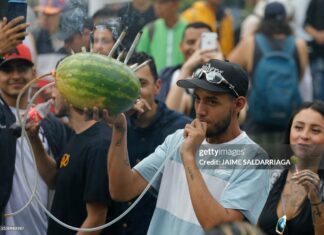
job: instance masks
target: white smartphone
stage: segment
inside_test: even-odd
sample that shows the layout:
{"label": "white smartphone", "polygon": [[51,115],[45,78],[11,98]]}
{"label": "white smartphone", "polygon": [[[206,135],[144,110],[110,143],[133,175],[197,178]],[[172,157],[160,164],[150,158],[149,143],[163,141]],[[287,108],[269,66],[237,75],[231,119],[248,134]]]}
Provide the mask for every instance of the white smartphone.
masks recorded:
{"label": "white smartphone", "polygon": [[217,44],[218,46],[217,39],[217,33],[213,32],[205,32],[201,34],[201,49],[217,49]]}

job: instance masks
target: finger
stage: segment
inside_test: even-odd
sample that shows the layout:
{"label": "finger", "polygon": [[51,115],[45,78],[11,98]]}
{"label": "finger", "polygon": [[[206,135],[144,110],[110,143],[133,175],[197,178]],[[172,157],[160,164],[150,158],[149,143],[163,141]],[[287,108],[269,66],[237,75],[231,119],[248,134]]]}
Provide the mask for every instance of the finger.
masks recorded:
{"label": "finger", "polygon": [[185,129],[187,132],[187,136],[196,136],[200,135],[200,134],[199,130],[191,125],[188,125]]}
{"label": "finger", "polygon": [[25,17],[24,16],[21,16],[17,17],[8,22],[5,27],[7,28],[11,28],[13,27],[24,20]]}
{"label": "finger", "polygon": [[94,120],[98,121],[99,119],[99,109],[97,107],[93,107],[93,112],[92,116]]}
{"label": "finger", "polygon": [[307,193],[314,193],[315,195],[319,195],[319,187],[309,182],[304,182],[299,184],[299,185],[303,186]]}
{"label": "finger", "polygon": [[308,176],[303,176],[303,177],[298,180],[297,179],[297,184],[306,185],[311,184],[315,187],[318,188],[320,184],[320,183],[321,182],[316,179],[312,177]]}
{"label": "finger", "polygon": [[188,132],[185,128],[183,134],[184,139],[185,138],[189,137],[188,136]]}
{"label": "finger", "polygon": [[145,105],[141,99],[137,99],[137,100],[133,108],[136,112],[143,113],[146,111],[144,109]]}
{"label": "finger", "polygon": [[216,51],[216,49],[202,49],[201,52],[201,54],[207,56],[205,55],[214,54]]}
{"label": "finger", "polygon": [[197,126],[197,121],[200,121],[198,119],[194,119],[191,123],[191,127],[192,126],[196,128]]}
{"label": "finger", "polygon": [[6,17],[3,17],[2,20],[2,22],[0,22],[0,28],[2,28],[6,25],[8,21]]}
{"label": "finger", "polygon": [[144,99],[141,99],[141,100],[146,108],[149,110],[151,110],[152,109],[148,102]]}
{"label": "finger", "polygon": [[315,173],[309,170],[303,170],[301,171],[300,171],[294,174],[292,178],[297,180],[302,178],[306,176],[308,176],[318,180],[319,181],[320,179],[318,175],[318,174]]}
{"label": "finger", "polygon": [[202,129],[204,132],[205,134],[207,130],[207,123],[205,122],[201,122],[202,128]]}
{"label": "finger", "polygon": [[293,174],[293,177],[300,177],[304,175],[311,175],[317,178],[319,178],[318,174],[313,172],[314,171],[311,171],[307,169],[306,170],[302,170],[297,172]]}
{"label": "finger", "polygon": [[90,119],[89,115],[90,117],[89,112],[89,111],[87,107],[84,107],[83,110],[83,116],[85,121],[91,120]]}
{"label": "finger", "polygon": [[108,123],[109,121],[109,113],[107,109],[103,109],[102,113],[102,117],[105,122]]}
{"label": "finger", "polygon": [[[19,37],[21,33],[27,33],[25,32],[26,28],[28,28],[30,24],[28,23],[23,23],[25,24],[21,24],[9,29],[7,29],[6,35],[8,35],[12,38],[17,38],[19,34]],[[21,32],[22,31],[24,32]]]}

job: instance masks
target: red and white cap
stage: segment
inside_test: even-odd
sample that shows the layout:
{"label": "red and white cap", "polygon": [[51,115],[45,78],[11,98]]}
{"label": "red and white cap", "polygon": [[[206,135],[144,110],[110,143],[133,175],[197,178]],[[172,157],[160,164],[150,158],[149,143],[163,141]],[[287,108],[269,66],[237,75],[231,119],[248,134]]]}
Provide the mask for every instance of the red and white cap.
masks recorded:
{"label": "red and white cap", "polygon": [[15,48],[5,55],[3,57],[1,61],[0,59],[0,67],[1,67],[8,62],[14,60],[23,60],[30,64],[32,66],[35,64],[32,62],[32,58],[31,53],[29,49],[26,45],[22,44],[20,44],[15,47]]}

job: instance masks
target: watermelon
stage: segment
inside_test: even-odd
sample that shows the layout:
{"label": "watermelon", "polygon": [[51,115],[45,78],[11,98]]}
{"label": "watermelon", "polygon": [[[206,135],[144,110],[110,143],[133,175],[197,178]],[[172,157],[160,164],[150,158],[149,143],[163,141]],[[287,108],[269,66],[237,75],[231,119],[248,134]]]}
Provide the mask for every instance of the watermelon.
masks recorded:
{"label": "watermelon", "polygon": [[55,75],[56,87],[66,100],[75,107],[79,109],[84,109],[85,107],[91,109],[95,106],[101,110],[106,107],[112,115],[120,113],[129,110],[133,105],[135,101],[139,96],[140,90],[140,84],[138,79],[132,70],[126,65],[114,59],[107,56],[88,52],[81,52],[69,56],[60,62],[56,70]]}

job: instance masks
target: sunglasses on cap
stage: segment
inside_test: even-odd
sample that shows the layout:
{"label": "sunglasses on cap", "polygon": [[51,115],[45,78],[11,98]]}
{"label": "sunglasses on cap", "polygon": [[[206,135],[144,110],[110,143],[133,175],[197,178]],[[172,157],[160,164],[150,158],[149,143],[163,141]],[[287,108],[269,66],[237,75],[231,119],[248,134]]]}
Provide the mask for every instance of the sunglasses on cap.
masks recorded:
{"label": "sunglasses on cap", "polygon": [[276,233],[281,235],[283,234],[286,227],[287,218],[286,215],[284,215],[278,219],[276,226]]}
{"label": "sunglasses on cap", "polygon": [[221,73],[217,71],[213,68],[211,68],[209,64],[206,66],[202,66],[202,68],[198,68],[192,75],[193,79],[202,79],[202,75],[205,75],[205,78],[207,82],[214,84],[218,84],[218,85],[222,83],[226,84],[229,88],[229,89],[233,91],[237,98],[239,95],[237,91],[235,90],[235,86],[230,83],[223,77]]}

